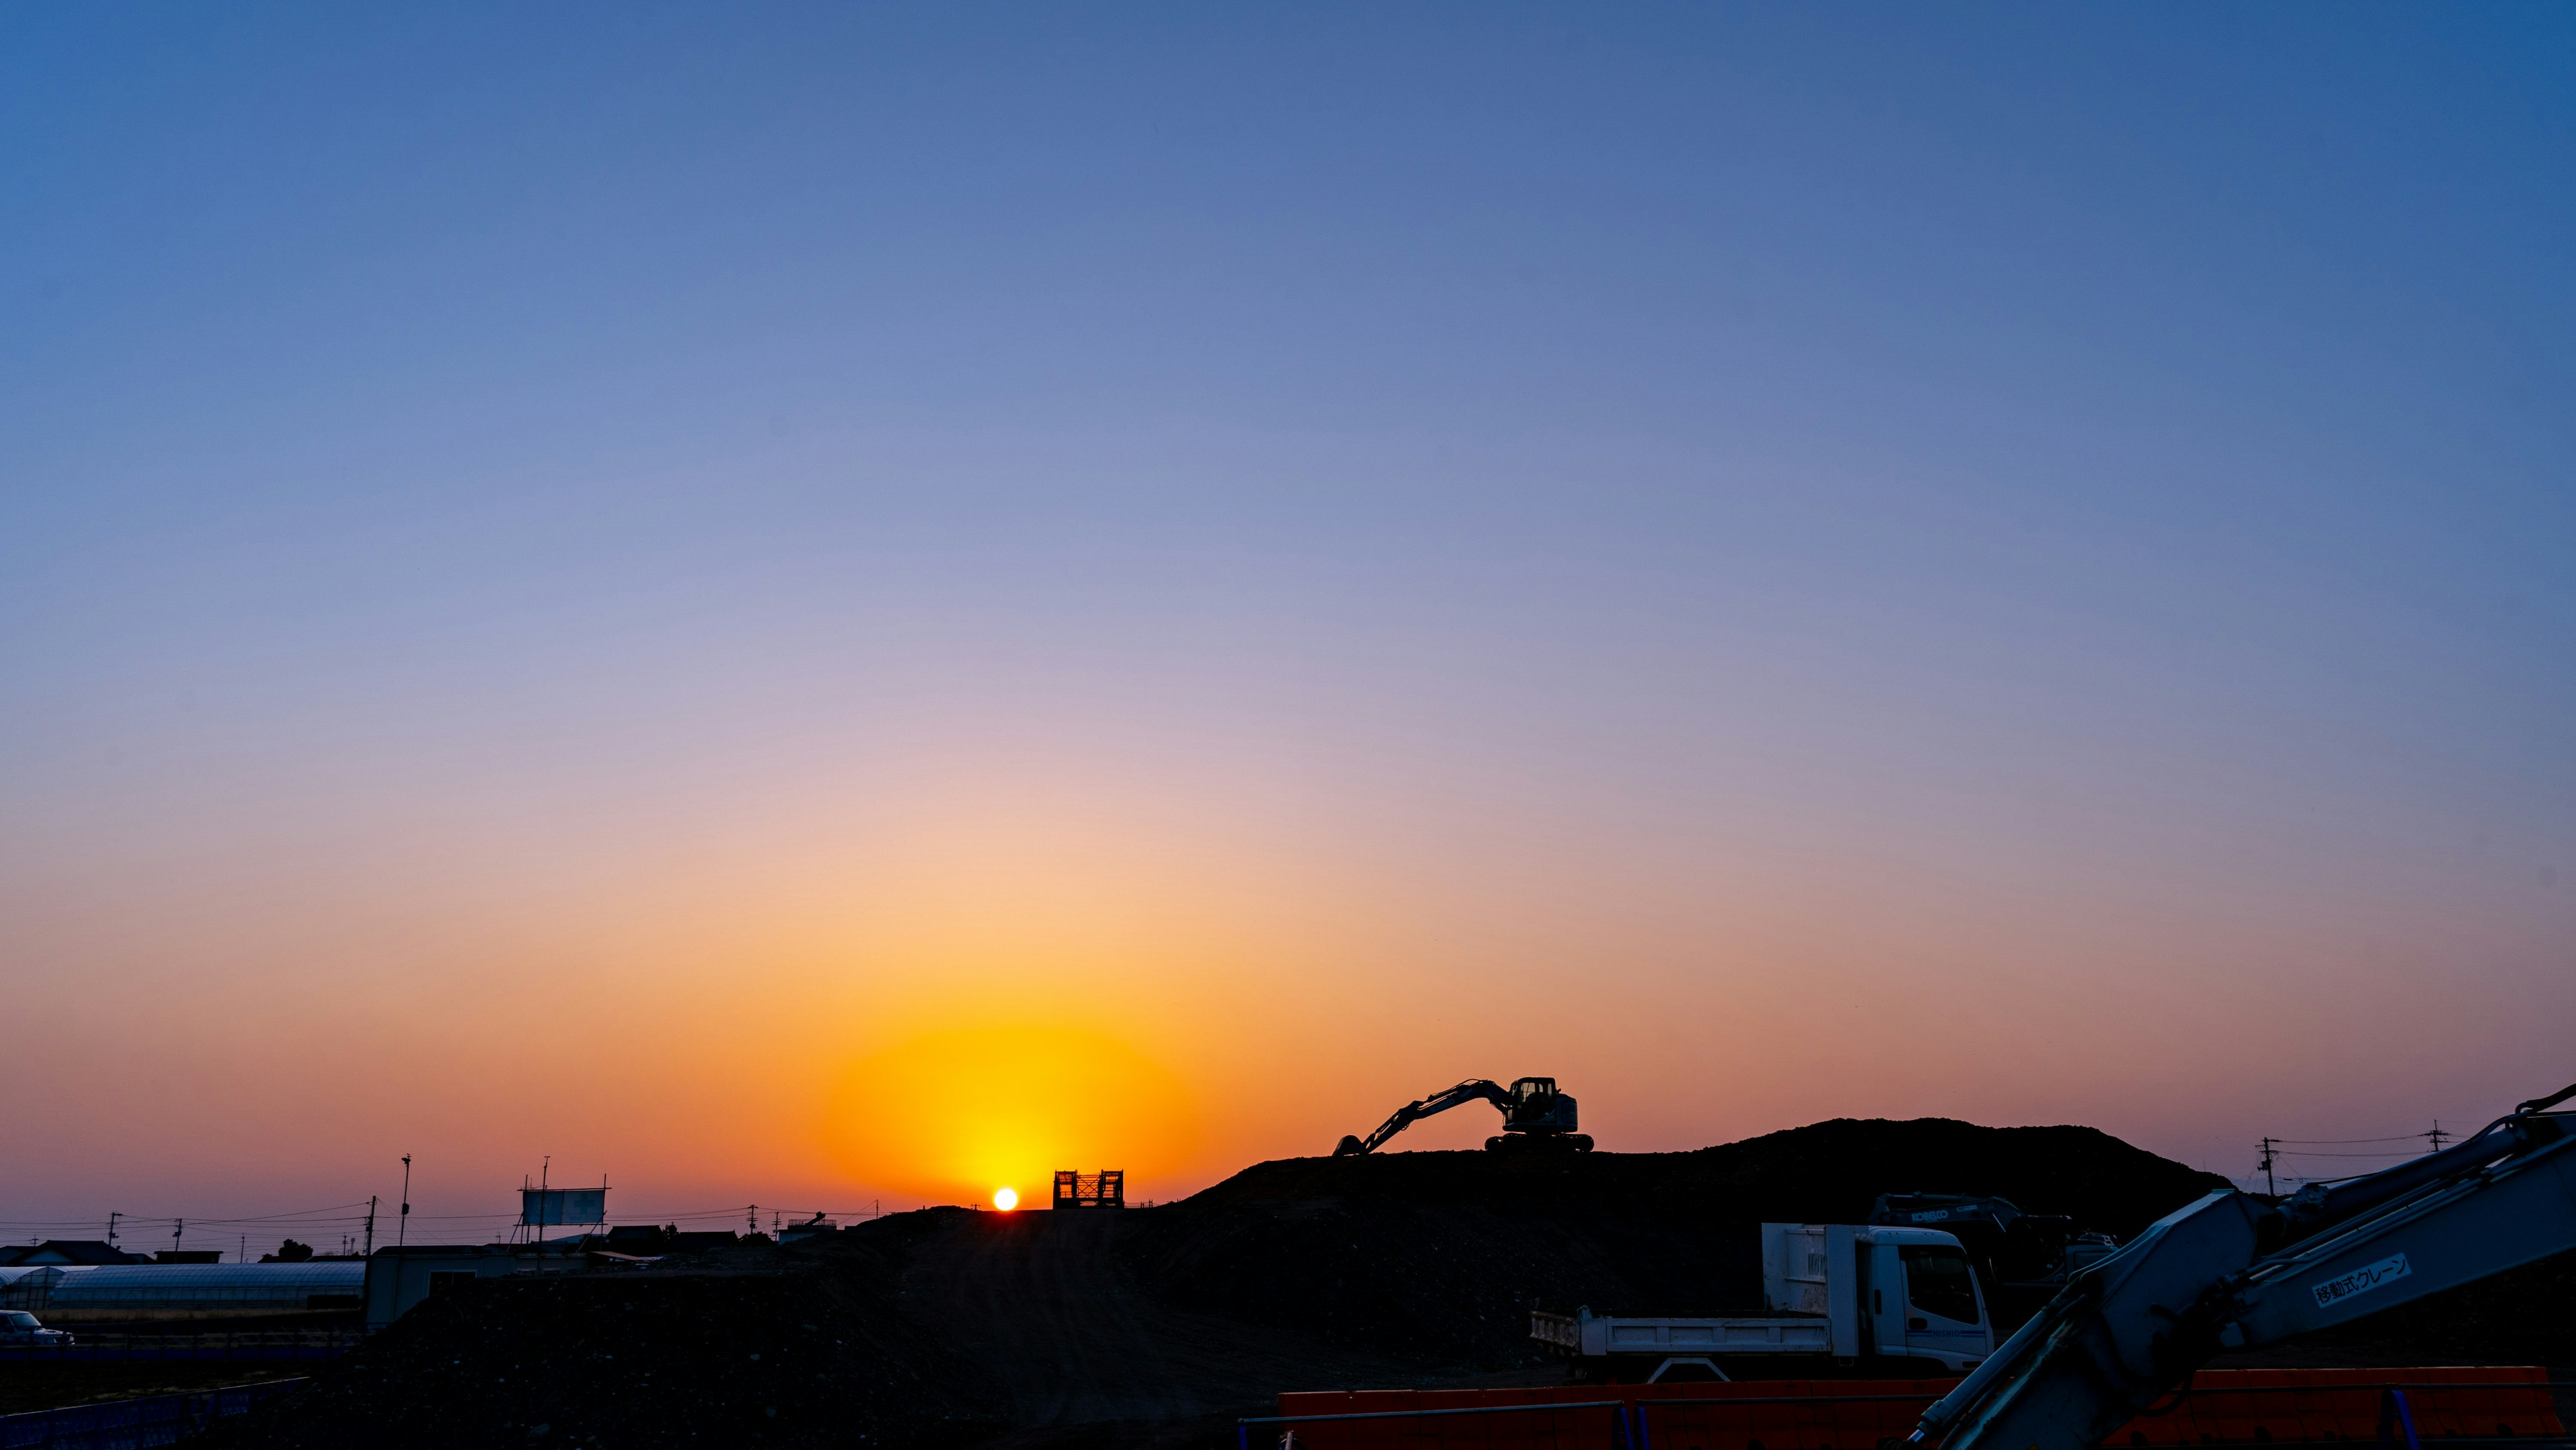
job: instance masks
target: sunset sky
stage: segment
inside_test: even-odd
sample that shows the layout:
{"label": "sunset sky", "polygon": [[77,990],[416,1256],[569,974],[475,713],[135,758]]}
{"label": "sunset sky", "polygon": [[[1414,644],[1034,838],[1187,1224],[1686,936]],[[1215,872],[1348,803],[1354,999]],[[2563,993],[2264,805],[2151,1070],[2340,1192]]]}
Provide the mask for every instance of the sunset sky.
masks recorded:
{"label": "sunset sky", "polygon": [[[1466,1077],[1558,1076],[1606,1149],[1692,1148],[1841,1114],[2087,1124],[2242,1179],[2258,1136],[2360,1139],[2480,1120],[2576,1076],[2576,15],[2563,7],[599,7],[16,8],[0,38],[0,1238],[120,1212],[225,1217],[394,1196],[408,1151],[424,1225],[506,1215],[522,1173],[613,1184],[613,1212],[954,1202],[1106,1165],[1156,1199],[1368,1129],[1400,1102]],[[1414,1130],[1399,1147],[1468,1147],[1496,1121],[1480,1106]]]}

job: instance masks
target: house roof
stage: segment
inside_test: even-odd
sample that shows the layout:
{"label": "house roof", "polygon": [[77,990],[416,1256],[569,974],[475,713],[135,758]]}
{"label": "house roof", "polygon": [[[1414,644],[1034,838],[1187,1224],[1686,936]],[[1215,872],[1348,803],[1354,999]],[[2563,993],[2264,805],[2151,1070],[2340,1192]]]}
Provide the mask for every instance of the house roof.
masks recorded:
{"label": "house roof", "polygon": [[62,1288],[76,1288],[85,1293],[140,1290],[171,1292],[230,1288],[275,1287],[312,1291],[343,1289],[353,1292],[364,1282],[365,1266],[361,1261],[314,1263],[109,1266],[65,1279]]}
{"label": "house roof", "polygon": [[0,1247],[0,1264],[16,1265],[63,1264],[80,1265],[121,1265],[148,1261],[141,1256],[129,1254],[104,1241],[84,1240],[47,1240],[38,1244]]}

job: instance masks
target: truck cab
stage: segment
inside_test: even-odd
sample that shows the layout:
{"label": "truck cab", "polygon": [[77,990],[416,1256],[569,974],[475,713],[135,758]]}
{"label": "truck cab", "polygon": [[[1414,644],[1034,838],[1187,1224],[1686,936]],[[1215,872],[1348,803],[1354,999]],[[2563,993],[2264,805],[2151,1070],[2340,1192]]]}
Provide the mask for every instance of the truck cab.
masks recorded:
{"label": "truck cab", "polygon": [[1961,1373],[1982,1361],[1994,1348],[1991,1324],[1976,1276],[1962,1245],[1949,1233],[1921,1229],[1875,1228],[1864,1231],[1866,1242],[1855,1244],[1862,1275],[1865,1302],[1858,1306],[1864,1327],[1862,1338],[1876,1355],[1937,1361],[1947,1370]]}
{"label": "truck cab", "polygon": [[1963,1372],[1990,1355],[1995,1343],[1989,1310],[1966,1250],[1951,1232],[1928,1228],[1768,1223],[1761,1226],[1765,1307],[1770,1313],[1823,1316],[1831,1325],[1832,1353],[1839,1360],[1899,1358],[1932,1361],[1953,1372]]}

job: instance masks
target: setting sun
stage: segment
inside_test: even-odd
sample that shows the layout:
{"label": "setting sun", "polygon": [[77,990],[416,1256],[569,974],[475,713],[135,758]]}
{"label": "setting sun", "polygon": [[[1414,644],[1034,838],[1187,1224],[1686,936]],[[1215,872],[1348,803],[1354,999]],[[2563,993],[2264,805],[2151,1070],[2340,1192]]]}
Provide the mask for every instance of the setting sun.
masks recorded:
{"label": "setting sun", "polygon": [[994,1192],[992,1201],[997,1209],[1004,1211],[1014,1210],[1018,1203],[1018,1196],[1014,1188],[1004,1185]]}
{"label": "setting sun", "polygon": [[845,1079],[826,1128],[831,1146],[852,1177],[918,1194],[934,1202],[961,1203],[988,1192],[997,1208],[1017,1190],[981,1187],[1023,1179],[1043,1181],[1056,1169],[1097,1164],[1126,1169],[1135,1178],[1169,1170],[1193,1149],[1198,1126],[1189,1091],[1177,1076],[1135,1048],[1100,1033],[1062,1027],[1005,1027],[934,1031],[859,1060]]}

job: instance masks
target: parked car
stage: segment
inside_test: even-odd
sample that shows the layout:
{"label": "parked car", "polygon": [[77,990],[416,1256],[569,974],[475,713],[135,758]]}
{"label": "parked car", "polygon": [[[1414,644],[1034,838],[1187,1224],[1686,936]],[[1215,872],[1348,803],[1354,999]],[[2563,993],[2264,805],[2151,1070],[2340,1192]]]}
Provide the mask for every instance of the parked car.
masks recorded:
{"label": "parked car", "polygon": [[56,1347],[70,1345],[75,1337],[67,1331],[45,1328],[34,1314],[23,1311],[0,1311],[0,1346],[31,1346]]}

